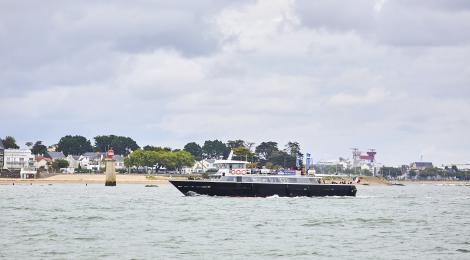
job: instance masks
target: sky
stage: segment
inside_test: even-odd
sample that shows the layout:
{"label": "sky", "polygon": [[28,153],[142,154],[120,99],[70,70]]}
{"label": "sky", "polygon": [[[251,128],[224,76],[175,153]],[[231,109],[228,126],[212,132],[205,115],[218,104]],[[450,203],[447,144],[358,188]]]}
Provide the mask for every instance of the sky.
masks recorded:
{"label": "sky", "polygon": [[311,153],[314,161],[351,157],[351,148],[356,147],[363,151],[372,148],[377,149],[377,160],[388,165],[407,164],[421,159],[439,164],[448,163],[470,163],[470,0],[361,0],[351,1],[329,0],[253,0],[231,1],[226,0],[174,1],[141,0],[129,1],[70,1],[48,0],[40,1],[0,0],[0,136],[13,135],[23,147],[25,142],[41,140],[48,145],[57,143],[63,135],[82,135],[92,140],[94,136],[112,134],[132,137],[140,146],[151,145],[181,148],[188,142],[218,139],[223,141],[241,139],[252,142],[277,141],[281,149],[289,141],[298,141],[304,152]]}

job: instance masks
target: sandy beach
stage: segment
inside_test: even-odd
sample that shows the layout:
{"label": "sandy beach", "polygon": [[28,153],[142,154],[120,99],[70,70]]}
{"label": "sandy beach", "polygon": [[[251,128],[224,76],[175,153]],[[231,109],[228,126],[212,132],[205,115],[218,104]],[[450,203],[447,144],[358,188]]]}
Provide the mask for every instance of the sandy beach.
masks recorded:
{"label": "sandy beach", "polygon": [[[34,179],[24,179],[10,178],[0,179],[0,184],[29,184],[41,183],[42,184],[59,184],[57,183],[66,184],[96,184],[105,183],[105,174],[60,174],[53,176],[44,178]],[[117,183],[126,184],[164,184],[168,183],[169,177],[159,176],[153,176],[149,178],[145,175],[119,174],[115,177],[117,178]],[[182,178],[180,177],[171,177],[174,178]]]}
{"label": "sandy beach", "polygon": [[[37,183],[42,184],[104,184],[105,180],[105,174],[60,174],[49,177],[36,179],[1,178],[0,179],[0,185],[24,184],[28,184],[28,185]],[[408,180],[404,181],[396,181],[390,182],[382,178],[367,176],[360,176],[360,183],[355,185],[387,186],[393,184],[414,185],[418,184],[433,185],[439,184],[442,185],[463,185],[470,186],[470,182],[458,181],[427,181],[423,180],[419,181],[412,181]],[[152,176],[133,174],[117,174],[116,176],[118,184],[168,184],[170,177],[162,176]],[[347,182],[352,181],[347,178],[326,178],[338,182],[342,180],[347,180]],[[170,178],[177,179],[185,179],[187,177],[178,176]]]}

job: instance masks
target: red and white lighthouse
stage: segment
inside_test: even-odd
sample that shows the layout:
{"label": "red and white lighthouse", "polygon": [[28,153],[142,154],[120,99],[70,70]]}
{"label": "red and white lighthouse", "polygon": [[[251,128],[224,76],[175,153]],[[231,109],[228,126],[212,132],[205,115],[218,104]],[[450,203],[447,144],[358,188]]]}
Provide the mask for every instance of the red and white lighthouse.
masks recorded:
{"label": "red and white lighthouse", "polygon": [[107,158],[109,159],[113,159],[114,153],[113,149],[111,147],[107,152]]}

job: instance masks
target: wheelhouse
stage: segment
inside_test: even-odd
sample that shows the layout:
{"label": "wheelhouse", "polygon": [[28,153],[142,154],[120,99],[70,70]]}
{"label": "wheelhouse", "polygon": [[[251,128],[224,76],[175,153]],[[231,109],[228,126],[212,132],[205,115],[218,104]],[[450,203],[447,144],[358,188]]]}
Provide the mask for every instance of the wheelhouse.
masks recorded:
{"label": "wheelhouse", "polygon": [[219,181],[226,182],[230,182],[253,183],[266,183],[295,184],[321,184],[321,178],[313,177],[304,177],[282,176],[255,176],[222,176]]}

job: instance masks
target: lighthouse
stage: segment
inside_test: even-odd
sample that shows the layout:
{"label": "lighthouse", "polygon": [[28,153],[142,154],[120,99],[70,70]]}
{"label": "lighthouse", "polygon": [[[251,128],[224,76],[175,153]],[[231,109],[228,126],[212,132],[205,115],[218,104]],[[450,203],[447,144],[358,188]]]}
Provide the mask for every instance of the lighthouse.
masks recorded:
{"label": "lighthouse", "polygon": [[114,153],[114,152],[112,148],[110,148],[107,153],[107,155],[105,159],[105,167],[106,165],[105,176],[106,174],[105,186],[116,186],[116,179],[115,164],[115,160],[113,159]]}

